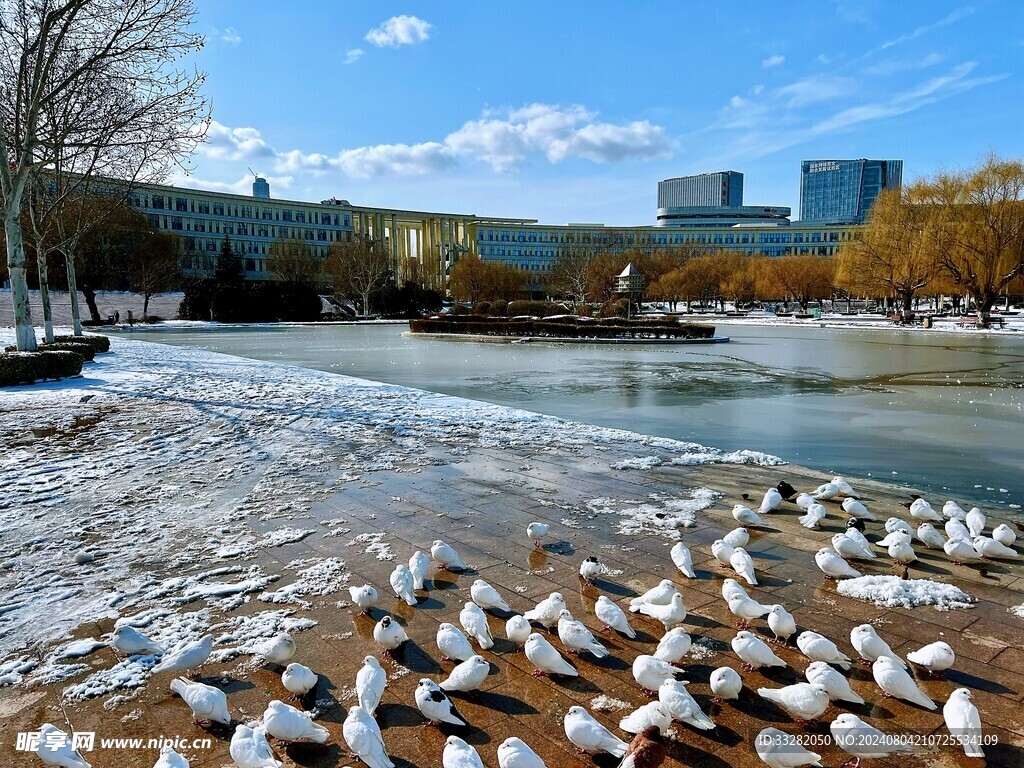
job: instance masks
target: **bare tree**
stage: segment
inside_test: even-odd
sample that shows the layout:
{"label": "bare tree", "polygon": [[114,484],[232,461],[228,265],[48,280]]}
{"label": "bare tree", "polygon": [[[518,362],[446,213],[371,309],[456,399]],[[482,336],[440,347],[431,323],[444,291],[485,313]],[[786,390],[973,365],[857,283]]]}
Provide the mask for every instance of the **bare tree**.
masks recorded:
{"label": "bare tree", "polygon": [[268,268],[281,282],[318,288],[324,281],[324,273],[322,261],[314,256],[307,242],[303,240],[293,239],[279,239],[272,243],[268,252]]}
{"label": "bare tree", "polygon": [[570,300],[574,309],[586,301],[590,279],[590,266],[597,253],[593,247],[579,243],[570,243],[561,247],[560,253],[553,266],[549,286],[553,293]]}
{"label": "bare tree", "polygon": [[361,299],[364,318],[369,315],[370,295],[384,286],[391,273],[391,257],[386,243],[361,236],[357,236],[347,241],[332,244],[323,267],[331,276],[336,294],[349,298],[357,297]]}
{"label": "bare tree", "polygon": [[[111,173],[112,179],[137,179],[140,173],[157,174],[176,162],[201,138],[206,106],[198,92],[205,76],[176,68],[175,61],[201,47],[203,38],[191,30],[195,17],[192,0],[0,0],[0,194],[19,350],[34,350],[36,342],[28,299],[23,235],[19,220],[30,176],[63,161],[79,161],[83,157],[99,157],[105,173],[134,167],[135,174]],[[83,167],[68,167],[67,173],[83,174]]]}
{"label": "bare tree", "polygon": [[128,258],[127,269],[130,289],[144,296],[143,312],[143,321],[149,316],[149,304],[152,296],[169,290],[180,275],[176,238],[169,233],[151,229],[140,231],[137,246]]}

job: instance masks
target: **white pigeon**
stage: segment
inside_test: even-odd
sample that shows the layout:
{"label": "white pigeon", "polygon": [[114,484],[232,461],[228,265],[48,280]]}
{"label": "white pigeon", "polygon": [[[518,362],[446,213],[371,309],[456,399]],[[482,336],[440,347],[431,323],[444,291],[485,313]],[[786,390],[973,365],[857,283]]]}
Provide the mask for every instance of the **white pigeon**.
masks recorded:
{"label": "white pigeon", "polygon": [[557,628],[560,641],[570,652],[577,653],[588,651],[598,658],[608,657],[611,653],[600,643],[581,621],[575,620],[568,610],[562,610]]}
{"label": "white pigeon", "polygon": [[943,521],[943,517],[932,508],[929,502],[922,498],[918,498],[913,501],[909,507],[909,511],[912,517],[921,520],[935,522]]}
{"label": "white pigeon", "polygon": [[153,667],[152,673],[173,672],[187,672],[201,667],[209,658],[211,654],[214,640],[213,635],[207,634],[197,640],[181,644],[163,656],[158,664]]}
{"label": "white pigeon", "polygon": [[817,487],[810,495],[816,500],[831,500],[840,495],[840,489],[833,483],[826,483]]}
{"label": "white pigeon", "polygon": [[947,670],[952,667],[955,662],[955,654],[952,648],[947,642],[938,641],[924,646],[918,650],[907,653],[906,658],[913,663],[926,669],[933,674]]}
{"label": "white pigeon", "polygon": [[812,683],[798,683],[778,689],[760,688],[756,692],[763,698],[777,704],[787,711],[794,719],[805,722],[816,720],[828,709],[830,702],[828,691],[824,685]]}
{"label": "white pigeon", "polygon": [[557,624],[561,611],[567,608],[564,598],[559,592],[552,592],[550,595],[536,605],[534,609],[526,612],[524,616],[527,620],[533,622],[535,621],[550,629]]}
{"label": "white pigeon", "polygon": [[282,683],[283,687],[297,697],[303,697],[316,687],[318,680],[318,675],[309,668],[303,665],[293,662],[288,665],[282,674]]}
{"label": "white pigeon", "polygon": [[777,656],[765,642],[749,631],[744,630],[737,633],[730,643],[733,650],[743,663],[748,672],[765,666],[774,667],[786,667],[787,663]]}
{"label": "white pigeon", "polygon": [[731,557],[734,551],[733,547],[722,539],[716,539],[711,546],[712,555],[720,562],[721,566],[727,567],[731,567]]}
{"label": "white pigeon", "polygon": [[751,557],[747,551],[742,547],[738,547],[733,549],[730,559],[730,563],[734,571],[750,585],[756,586],[758,583],[755,575],[753,562]]}
{"label": "white pigeon", "polygon": [[535,667],[534,675],[559,675],[571,677],[578,677],[578,672],[543,636],[535,632],[528,637],[525,646],[525,653],[527,658]]}
{"label": "white pigeon", "polygon": [[839,651],[835,643],[819,633],[811,631],[804,631],[797,638],[796,643],[798,648],[805,656],[813,661],[819,661],[838,666],[845,670],[850,670],[852,661],[848,656]]}
{"label": "white pigeon", "polygon": [[606,752],[620,758],[624,756],[628,748],[628,744],[612,734],[609,730],[589,714],[582,706],[571,706],[563,718],[563,725],[566,736],[573,745],[587,753],[594,754]]}
{"label": "white pigeon", "polygon": [[848,514],[859,519],[871,521],[876,521],[877,519],[867,508],[863,503],[853,498],[846,498],[842,503],[842,508]]}
{"label": "white pigeon", "polygon": [[730,578],[726,578],[723,582],[721,590],[723,600],[727,601],[734,596],[749,598],[749,595],[741,584],[737,580]]}
{"label": "white pigeon", "polygon": [[831,483],[837,487],[840,494],[846,497],[857,499],[861,497],[856,493],[848,481],[843,477],[837,476],[832,479]]}
{"label": "white pigeon", "polygon": [[976,706],[973,702],[973,694],[967,687],[953,690],[943,708],[943,715],[946,726],[955,741],[960,742],[966,756],[984,758],[984,752],[982,748],[983,738],[980,715]]}
{"label": "white pigeon", "polygon": [[491,635],[486,615],[480,607],[474,602],[466,602],[459,615],[460,623],[468,636],[474,638],[482,649],[491,649],[494,645],[494,641]]}
{"label": "white pigeon", "polygon": [[680,624],[685,620],[687,613],[681,593],[675,592],[668,605],[652,604],[648,603],[640,606],[640,613],[660,621],[667,631]]}
{"label": "white pigeon", "polygon": [[291,660],[297,652],[297,645],[293,637],[288,632],[283,632],[261,643],[257,648],[257,653],[269,662],[283,665]]}
{"label": "white pigeon", "polygon": [[852,578],[859,577],[861,573],[848,564],[842,557],[829,547],[821,548],[816,554],[815,559],[816,565],[828,579],[847,578]]}
{"label": "white pigeon", "polygon": [[533,630],[528,620],[524,617],[520,615],[515,615],[506,620],[506,637],[511,641],[519,645],[523,645]]}
{"label": "white pigeon", "polygon": [[895,517],[889,517],[885,523],[884,527],[887,533],[891,533],[896,530],[901,530],[911,536],[913,532],[911,525],[902,519]]}
{"label": "white pigeon", "polygon": [[91,768],[91,764],[86,761],[77,750],[72,748],[72,737],[51,723],[44,723],[39,730],[40,739],[35,753],[45,764],[62,768]]}
{"label": "white pigeon", "polygon": [[661,701],[652,701],[640,707],[620,720],[619,728],[627,733],[634,734],[640,733],[648,727],[656,727],[661,735],[665,735],[671,730],[672,718]]}
{"label": "white pigeon", "polygon": [[844,701],[856,704],[864,704],[865,700],[860,695],[853,691],[846,677],[836,670],[830,665],[822,661],[813,661],[805,671],[805,677],[809,683],[822,685],[826,690],[831,701]]}
{"label": "white pigeon", "polygon": [[872,558],[876,557],[875,553],[872,551],[870,542],[863,533],[854,526],[850,525],[849,520],[845,531],[845,535],[860,544],[862,547]]}
{"label": "white pigeon", "polygon": [[1016,539],[1016,534],[1009,526],[1004,523],[997,526],[993,531],[992,538],[1005,546],[1012,547]]}
{"label": "white pigeon", "polygon": [[548,533],[550,529],[549,524],[538,522],[531,522],[527,527],[527,534],[532,543],[535,548],[542,548],[541,542]]}
{"label": "white pigeon", "polygon": [[905,540],[892,542],[888,547],[888,554],[890,558],[899,563],[908,564],[917,560],[916,554],[911,544]]}
{"label": "white pigeon", "polygon": [[714,693],[717,700],[734,700],[738,698],[743,686],[742,678],[736,671],[729,667],[719,667],[712,672],[709,680],[711,691]]}
{"label": "white pigeon", "polygon": [[442,752],[442,768],[484,768],[483,763],[476,749],[459,737],[452,735],[447,738]]}
{"label": "white pigeon", "polygon": [[284,764],[275,758],[273,751],[267,740],[265,730],[262,725],[251,727],[239,723],[232,736],[228,753],[238,768],[280,768]]}
{"label": "white pigeon", "polygon": [[769,613],[770,607],[762,604],[748,597],[737,595],[732,595],[728,600],[728,606],[731,613],[740,619],[739,625],[741,629],[745,629],[749,626],[749,622],[762,617]]}
{"label": "white pigeon", "polygon": [[677,569],[686,577],[692,579],[696,578],[692,563],[692,557],[690,551],[686,545],[681,542],[677,542],[672,548],[670,552],[670,556]]}
{"label": "white pigeon", "polygon": [[749,542],[750,538],[748,530],[744,527],[736,527],[721,539],[734,548],[745,547]]}
{"label": "white pigeon", "polygon": [[683,674],[682,670],[670,663],[646,654],[636,656],[632,664],[632,674],[637,683],[646,690],[655,691],[667,680],[675,679],[677,675]]}
{"label": "white pigeon", "polygon": [[852,713],[842,713],[830,725],[830,733],[837,746],[855,757],[858,763],[863,759],[885,758],[892,754],[913,752],[914,748],[906,740],[893,737],[869,725]]}
{"label": "white pigeon", "polygon": [[930,710],[936,709],[937,705],[921,691],[913,679],[901,663],[888,656],[879,656],[872,665],[872,673],[876,683],[885,694],[916,704]]}
{"label": "white pigeon", "polygon": [[408,567],[402,564],[397,564],[394,569],[389,578],[390,584],[396,596],[411,606],[415,606],[418,600],[415,594],[414,585],[414,578]]}
{"label": "white pigeon", "polygon": [[776,639],[784,644],[788,643],[788,639],[796,632],[796,622],[794,616],[789,612],[780,604],[774,604],[768,612],[767,622]]}
{"label": "white pigeon", "polygon": [[487,610],[493,610],[507,612],[511,611],[510,607],[495,588],[483,579],[478,579],[473,582],[470,591],[471,599],[481,608]]}
{"label": "white pigeon", "polygon": [[374,627],[373,633],[373,637],[376,642],[386,649],[393,650],[397,648],[409,639],[407,634],[401,624],[390,616],[383,616]]}
{"label": "white pigeon", "polygon": [[687,689],[684,681],[667,679],[658,687],[658,698],[672,719],[691,726],[700,730],[711,730],[715,728],[715,724],[701,709]]}
{"label": "white pigeon", "polygon": [[631,639],[636,639],[636,632],[630,625],[625,612],[605,595],[601,595],[596,599],[594,611],[596,616],[603,624],[605,629],[613,629]]}
{"label": "white pigeon", "polygon": [[967,513],[959,504],[951,500],[947,500],[944,505],[942,513],[945,517],[962,521],[966,520]]}
{"label": "white pigeon", "polygon": [[961,539],[968,542],[972,541],[969,530],[963,522],[955,518],[950,518],[944,525],[944,529],[949,539]]}
{"label": "white pigeon", "polygon": [[580,577],[584,579],[588,584],[592,584],[598,577],[605,574],[608,570],[606,566],[600,562],[596,556],[589,556],[581,562],[579,570]]}
{"label": "white pigeon", "polygon": [[1004,545],[992,538],[983,536],[976,536],[973,541],[976,551],[981,555],[987,558],[994,559],[1017,559],[1021,556],[1013,549]]}
{"label": "white pigeon", "polygon": [[431,556],[434,561],[437,562],[442,570],[467,570],[467,566],[463,562],[455,550],[442,540],[436,540],[432,543],[431,550]]}
{"label": "white pigeon", "polygon": [[431,725],[437,725],[444,723],[460,726],[468,726],[468,721],[441,688],[431,680],[424,678],[419,680],[414,696],[418,708]]}
{"label": "white pigeon", "polygon": [[660,660],[673,664],[678,663],[690,650],[692,646],[692,640],[689,634],[681,627],[677,627],[668,631],[659,642],[653,655]]}
{"label": "white pigeon", "polygon": [[267,734],[282,741],[311,741],[322,744],[329,740],[330,734],[327,729],[313,722],[311,714],[298,709],[278,700],[272,700],[268,705],[263,717],[264,726]]}
{"label": "white pigeon", "polygon": [[517,737],[510,737],[501,743],[497,750],[499,768],[548,768],[543,760],[527,744]]}
{"label": "white pigeon", "polygon": [[176,678],[170,682],[170,690],[178,694],[189,707],[196,722],[208,721],[228,725],[232,721],[227,706],[227,699],[225,693],[218,688],[198,682],[193,682],[183,678]]}
{"label": "white pigeon", "polygon": [[869,662],[875,662],[880,656],[885,656],[895,660],[905,667],[906,665],[892,650],[886,641],[881,638],[873,626],[869,624],[862,624],[851,630],[850,641],[862,660]]}
{"label": "white pigeon", "polygon": [[911,543],[913,535],[911,531],[900,528],[896,529],[889,533],[877,543],[879,547],[886,550],[891,544],[900,542]]}
{"label": "white pigeon", "polygon": [[122,652],[131,655],[147,653],[154,654],[163,654],[166,650],[160,645],[133,627],[126,625],[116,627],[113,631],[113,647]]}
{"label": "white pigeon", "polygon": [[868,559],[873,559],[877,556],[868,549],[863,546],[860,541],[844,532],[840,532],[833,535],[831,541],[833,549],[843,558]]}
{"label": "white pigeon", "polygon": [[965,522],[972,536],[978,536],[982,535],[987,523],[987,519],[984,513],[978,507],[974,507],[967,513]]}
{"label": "white pigeon", "polygon": [[365,585],[349,587],[349,592],[352,603],[356,605],[362,613],[367,613],[377,602],[379,597],[377,591],[372,585],[364,584]]}
{"label": "white pigeon", "polygon": [[806,749],[797,737],[786,733],[776,728],[769,727],[762,730],[755,738],[755,750],[761,760],[771,768],[801,768],[805,766],[814,766],[821,767],[821,756]]}
{"label": "white pigeon", "polygon": [[369,655],[364,658],[364,664],[357,672],[355,682],[355,689],[359,706],[368,714],[373,715],[382,698],[386,686],[387,678],[386,672],[374,656]]}
{"label": "white pigeon", "polygon": [[744,526],[752,526],[769,527],[765,520],[752,510],[744,505],[738,504],[732,508],[732,515],[735,521]]}
{"label": "white pigeon", "polygon": [[807,511],[811,506],[815,504],[815,499],[809,494],[805,492],[801,492],[796,498],[795,503],[800,510]]}
{"label": "white pigeon", "polygon": [[343,725],[342,734],[348,748],[364,763],[370,768],[394,768],[394,764],[387,755],[379,726],[371,715],[358,706],[353,706],[348,709],[347,715]]}
{"label": "white pigeon", "polygon": [[413,577],[413,585],[415,590],[420,591],[425,589],[424,582],[429,569],[430,559],[426,554],[418,550],[409,558],[408,568]]}
{"label": "white pigeon", "polygon": [[951,559],[954,564],[981,560],[983,555],[978,552],[973,543],[965,539],[952,537],[947,540],[943,546],[943,550]]}
{"label": "white pigeon", "polygon": [[766,491],[761,504],[758,510],[759,514],[766,514],[778,509],[781,505],[783,501],[781,494],[776,488],[771,488]]}
{"label": "white pigeon", "polygon": [[436,644],[445,659],[453,659],[457,661],[464,661],[476,654],[465,634],[452,624],[445,622],[440,625],[436,634]]}
{"label": "white pigeon", "polygon": [[657,605],[668,605],[677,591],[672,581],[665,578],[656,586],[641,595],[630,600],[629,608],[631,612],[639,612],[641,607],[646,604]]}
{"label": "white pigeon", "polygon": [[927,549],[943,549],[946,540],[938,531],[932,523],[928,522],[924,522],[919,525],[916,533],[918,540],[922,542]]}
{"label": "white pigeon", "polygon": [[152,768],[190,768],[190,764],[188,760],[172,748],[168,746],[164,746],[157,761]]}
{"label": "white pigeon", "polygon": [[812,503],[806,510],[805,514],[798,518],[798,522],[804,527],[810,529],[816,529],[820,527],[820,522],[827,517],[827,511],[825,507],[818,503]]}
{"label": "white pigeon", "polygon": [[446,679],[439,684],[440,689],[447,691],[453,691],[468,692],[478,689],[486,679],[490,671],[490,665],[482,656],[476,655],[454,667]]}

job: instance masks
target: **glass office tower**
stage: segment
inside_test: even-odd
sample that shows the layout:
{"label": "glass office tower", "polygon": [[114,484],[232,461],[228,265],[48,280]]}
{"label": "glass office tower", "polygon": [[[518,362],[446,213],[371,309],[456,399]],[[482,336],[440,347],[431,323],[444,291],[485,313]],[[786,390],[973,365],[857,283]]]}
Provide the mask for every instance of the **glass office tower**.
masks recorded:
{"label": "glass office tower", "polygon": [[902,180],[903,160],[878,160],[859,159],[855,160],[813,160],[803,161],[801,167],[800,200],[800,220],[831,223],[863,223],[875,199],[883,189],[900,188]]}

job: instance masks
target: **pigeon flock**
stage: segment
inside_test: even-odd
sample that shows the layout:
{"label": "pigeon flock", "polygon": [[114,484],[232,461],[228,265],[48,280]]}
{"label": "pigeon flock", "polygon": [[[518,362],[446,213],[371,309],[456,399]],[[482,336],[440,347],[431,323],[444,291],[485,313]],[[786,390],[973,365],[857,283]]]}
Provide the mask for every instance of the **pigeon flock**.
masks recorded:
{"label": "pigeon flock", "polygon": [[[881,551],[903,568],[915,562],[914,540],[926,548],[944,551],[954,563],[995,558],[1017,559],[1014,530],[1002,523],[986,536],[986,517],[977,507],[966,512],[954,502],[947,502],[939,514],[920,497],[906,505],[918,528],[894,516],[884,523],[885,537],[874,543],[865,534],[864,522],[877,520],[847,481],[838,476],[811,492],[798,494],[787,482],[768,490],[757,510],[739,503],[731,512],[739,526],[710,545],[710,555],[736,576],[723,579],[720,597],[736,620],[737,631],[730,644],[744,671],[790,666],[774,649],[794,645],[809,661],[803,682],[777,687],[745,688],[742,674],[725,665],[712,670],[707,680],[715,703],[727,707],[754,695],[783,711],[798,730],[836,710],[827,729],[834,744],[849,754],[851,763],[916,751],[897,734],[881,731],[848,710],[870,703],[850,687],[849,672],[857,663],[868,665],[880,698],[897,698],[929,711],[941,709],[950,738],[969,757],[984,758],[981,717],[970,688],[954,689],[945,702],[935,702],[919,688],[917,675],[941,675],[956,664],[956,655],[948,643],[933,637],[901,659],[871,623],[855,627],[847,640],[856,660],[834,639],[799,624],[783,604],[765,605],[751,597],[745,586],[759,585],[754,562],[747,550],[751,527],[769,528],[767,519],[788,501],[800,508],[800,524],[815,530],[828,513],[823,502],[838,503],[849,518],[846,528],[816,553],[813,560],[828,580],[860,576],[849,561],[875,559]],[[537,677],[577,678],[579,663],[612,657],[616,634],[636,640],[635,616],[645,616],[644,629],[662,628],[661,637],[631,663],[632,678],[650,702],[622,717],[616,734],[582,706],[570,706],[563,716],[564,737],[581,755],[606,753],[620,760],[620,768],[657,768],[666,758],[666,741],[686,741],[686,729],[714,733],[717,725],[688,690],[685,667],[694,642],[682,625],[688,616],[683,591],[669,578],[621,604],[603,593],[595,600],[593,626],[571,613],[562,593],[552,592],[523,614],[515,613],[498,589],[478,577],[455,623],[441,623],[434,638],[438,654],[454,666],[437,680],[422,677],[415,687],[414,702],[426,725],[462,733],[474,727],[449,694],[469,695],[483,687],[493,669],[485,654],[496,646],[487,614],[502,619],[506,639],[521,649]],[[321,681],[316,671],[295,661],[299,646],[287,631],[263,642],[257,654],[280,672],[282,685],[291,695],[290,702],[271,700],[260,720],[234,721],[225,691],[195,678],[212,653],[213,638],[209,635],[180,647],[165,649],[132,626],[114,629],[111,644],[118,653],[158,655],[154,670],[177,673],[170,686],[198,724],[233,726],[229,753],[237,768],[272,768],[283,765],[276,753],[290,742],[326,743],[332,735],[301,705]],[[349,752],[370,768],[395,768],[376,716],[389,677],[377,656],[368,654],[354,676],[355,704],[348,709],[341,733]],[[396,598],[413,608],[419,604],[429,568],[460,573],[470,570],[453,546],[436,539],[427,553],[416,551],[406,564],[397,564],[388,581]],[[758,733],[751,750],[771,768],[821,766],[821,759],[800,736],[770,726]],[[521,735],[496,746],[499,768],[545,768],[545,762]],[[443,768],[483,768],[477,749],[457,735],[448,735],[439,758]],[[387,613],[374,624],[372,635],[382,654],[391,654],[410,641],[401,621]],[[46,764],[66,768],[89,768],[89,763],[70,747],[54,751],[41,744],[37,754]],[[377,587],[367,584],[349,588],[353,611],[369,613],[381,598]],[[610,570],[591,554],[580,562],[579,577],[586,585],[599,587]],[[690,548],[677,541],[669,557],[683,579],[696,579]],[[188,760],[166,747],[153,768],[188,768]],[[534,521],[525,531],[531,546],[541,548],[551,526]],[[47,722],[40,733],[63,733]],[[936,527],[944,521],[945,539]]]}

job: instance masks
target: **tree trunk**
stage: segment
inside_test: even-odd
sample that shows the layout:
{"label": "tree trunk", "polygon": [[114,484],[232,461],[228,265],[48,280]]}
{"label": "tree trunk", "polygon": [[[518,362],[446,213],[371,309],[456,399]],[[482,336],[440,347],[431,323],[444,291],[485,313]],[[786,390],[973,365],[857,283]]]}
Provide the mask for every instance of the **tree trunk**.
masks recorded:
{"label": "tree trunk", "polygon": [[913,315],[913,294],[909,292],[904,292],[902,295],[902,314],[903,322],[907,323],[911,322]]}
{"label": "tree trunk", "polygon": [[89,309],[92,321],[96,324],[101,324],[102,320],[96,304],[96,294],[94,289],[90,288],[83,288],[82,292],[86,300],[87,305]]}
{"label": "tree trunk", "polygon": [[363,317],[366,318],[369,316],[369,291],[367,291],[362,294],[363,306]]}
{"label": "tree trunk", "polygon": [[991,295],[982,295],[975,298],[977,316],[980,324],[987,325],[989,321],[991,310],[995,301],[995,296]]}
{"label": "tree trunk", "polygon": [[66,265],[67,279],[71,311],[73,328],[73,332],[75,336],[84,336],[81,321],[80,307],[78,300],[78,292],[76,274],[73,255],[65,251],[64,256]]}
{"label": "tree trunk", "polygon": [[145,322],[149,314],[148,312],[148,308],[150,300],[152,294],[149,292],[144,292],[143,322]]}
{"label": "tree trunk", "polygon": [[37,249],[37,265],[39,289],[44,325],[44,335],[46,343],[53,343],[54,339],[51,302],[49,293],[47,259],[46,249],[38,244]]}
{"label": "tree trunk", "polygon": [[15,321],[17,350],[24,352],[37,351],[38,346],[32,321],[26,272],[25,256],[21,225],[19,219],[20,205],[14,205],[9,209],[5,218],[5,227],[9,277],[11,285],[12,299]]}

